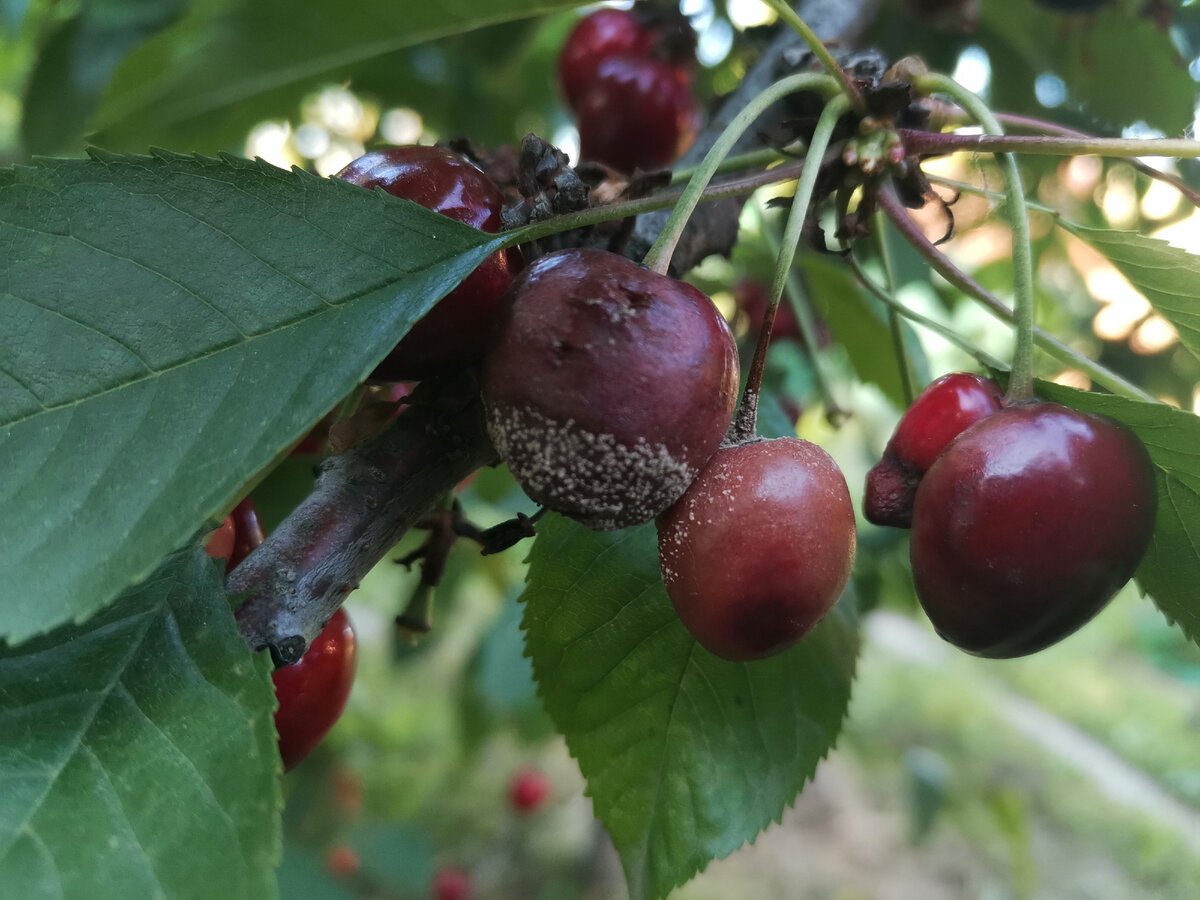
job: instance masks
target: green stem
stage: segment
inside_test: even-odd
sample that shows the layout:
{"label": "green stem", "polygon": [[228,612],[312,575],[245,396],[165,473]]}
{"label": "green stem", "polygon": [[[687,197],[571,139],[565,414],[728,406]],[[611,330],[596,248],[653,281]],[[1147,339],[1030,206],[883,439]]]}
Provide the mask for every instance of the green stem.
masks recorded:
{"label": "green stem", "polygon": [[862,95],[857,86],[837,62],[825,44],[819,37],[785,0],[762,0],[766,5],[773,9],[784,22],[797,32],[814,54],[838,81],[843,92],[849,99],[856,112],[861,115],[866,115],[868,111]]}
{"label": "green stem", "polygon": [[[896,226],[905,238],[932,267],[952,285],[979,302],[997,317],[1011,324],[1017,319],[1014,311],[959,268],[927,238],[897,199],[887,191],[880,191],[877,197],[878,206]],[[1035,327],[1033,333],[1037,345],[1047,354],[1067,365],[1085,372],[1093,381],[1115,394],[1143,401],[1155,403],[1159,401],[1145,391],[1039,328]]]}
{"label": "green stem", "polygon": [[[908,354],[897,304],[888,304],[888,320],[896,358],[899,369],[906,407],[911,406],[915,395],[914,384],[914,375]],[[896,290],[896,280],[885,228],[885,218],[876,211],[874,235],[878,254],[885,278],[887,290],[893,296]]]}
{"label": "green stem", "polygon": [[756,433],[757,406],[763,372],[775,316],[793,263],[816,183],[824,162],[824,157],[837,122],[850,106],[847,96],[839,94],[828,102],[817,123],[796,189],[783,235],[769,294],[769,303],[765,315],[734,427],[734,439],[748,439]]}
{"label": "green stem", "polygon": [[[1033,398],[1033,365],[1035,310],[1032,252],[1024,190],[1015,157],[1008,153],[998,153],[997,157],[1005,183],[1006,199],[1005,207],[1012,229],[1013,274],[1016,322],[1016,340],[1007,395],[1010,402],[1022,402]],[[989,135],[1003,135],[1003,129],[988,107],[980,98],[945,75],[929,73],[915,79],[915,88],[924,94],[941,93],[949,96],[975,118]]]}
{"label": "green stem", "polygon": [[[956,152],[1014,153],[1060,156],[1100,156],[1118,158],[1154,157],[1200,158],[1200,142],[1183,139],[1139,139],[1013,136],[996,133],[973,135],[902,130],[900,135],[909,153],[920,155]],[[918,87],[925,88],[947,76],[929,74],[918,78]],[[977,113],[956,97],[958,101],[982,125]]]}
{"label": "green stem", "polygon": [[[761,169],[783,160],[794,159],[799,153],[788,155],[774,148],[767,147],[743,153],[727,156],[716,169],[716,174],[744,171],[748,169]],[[693,176],[703,163],[672,171],[671,185],[685,183]]]}
{"label": "green stem", "polygon": [[836,91],[836,83],[828,76],[810,73],[805,73],[787,77],[771,85],[747,104],[723,131],[696,169],[662,231],[644,259],[643,264],[653,271],[664,274],[668,271],[671,257],[693,211],[702,198],[709,183],[719,167],[745,132],[769,107],[786,95],[805,90],[816,90],[828,95]]}
{"label": "green stem", "polygon": [[974,345],[966,338],[947,326],[909,308],[905,305],[890,291],[876,284],[864,271],[855,256],[851,254],[845,257],[862,285],[888,306],[889,311],[904,317],[941,337],[978,361],[983,365],[1004,372],[1007,366]]}
{"label": "green stem", "polygon": [[[926,176],[930,182],[942,185],[963,193],[970,193],[996,200],[1004,200],[1006,196],[1003,192],[992,190],[966,182],[942,176],[927,173]],[[1059,211],[1045,204],[1026,198],[1026,204],[1027,208],[1053,217],[1056,221],[1067,222]]]}

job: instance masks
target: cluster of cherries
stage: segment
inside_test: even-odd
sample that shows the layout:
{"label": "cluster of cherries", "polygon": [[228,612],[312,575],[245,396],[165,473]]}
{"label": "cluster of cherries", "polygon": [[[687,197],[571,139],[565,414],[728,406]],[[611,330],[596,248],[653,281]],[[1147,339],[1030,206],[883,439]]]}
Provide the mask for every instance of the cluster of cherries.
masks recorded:
{"label": "cluster of cherries", "polygon": [[559,59],[559,79],[563,96],[578,118],[582,160],[600,162],[623,172],[667,168],[688,149],[696,137],[700,117],[692,83],[695,64],[694,33],[678,11],[637,6],[630,10],[602,9],[582,19],[567,38]]}

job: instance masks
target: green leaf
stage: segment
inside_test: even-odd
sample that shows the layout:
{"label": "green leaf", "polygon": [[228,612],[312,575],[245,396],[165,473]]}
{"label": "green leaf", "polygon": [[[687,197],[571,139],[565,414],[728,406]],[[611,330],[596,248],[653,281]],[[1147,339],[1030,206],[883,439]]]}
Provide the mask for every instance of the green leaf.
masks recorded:
{"label": "green leaf", "polygon": [[1136,288],[1142,292],[1157,311],[1174,325],[1184,346],[1200,359],[1200,258],[1161,240],[1144,236],[1137,233],[1094,228],[1063,222],[1064,227],[1107,257]]}
{"label": "green leaf", "polygon": [[345,4],[332,11],[326,4],[273,0],[196,0],[190,14],[177,25],[139,47],[121,66],[95,118],[99,144],[120,149],[141,149],[149,143],[166,143],[203,151],[226,149],[256,122],[269,115],[287,114],[304,93],[322,84],[346,80],[354,66],[423,42],[481,27],[577,6],[577,0],[461,0],[455,3],[399,3],[374,0]]}
{"label": "green leaf", "polygon": [[1129,426],[1144,443],[1156,467],[1158,510],[1152,543],[1136,574],[1137,583],[1152,597],[1159,609],[1195,643],[1200,644],[1200,547],[1200,417],[1166,405],[1150,403],[1102,394],[1083,392],[1051,383],[1037,382],[1037,391],[1043,397],[1086,412],[1106,415]]}
{"label": "green leaf", "polygon": [[82,628],[68,627],[18,648],[0,651],[0,807],[0,882],[5,896],[114,898],[149,897],[267,898],[275,894],[273,867],[278,857],[280,793],[269,660],[252,657],[241,638],[225,598],[221,566],[195,550],[171,557],[150,580]]}
{"label": "green leaf", "polygon": [[540,522],[524,596],[526,643],[545,706],[580,765],[599,818],[606,825],[621,856],[633,897],[661,897],[715,860],[732,852],[782,814],[835,742],[847,709],[857,650],[857,628],[845,602],[799,645],[784,654],[748,665],[726,662],[701,649],[678,619],[660,582],[654,524],[612,533],[595,533],[558,517]]}
{"label": "green leaf", "polygon": [[183,14],[190,0],[85,0],[75,17],[60,23],[43,44],[26,90],[22,135],[25,147],[30,153],[51,154],[77,150],[81,142],[86,122],[97,105],[117,66],[130,50]]}
{"label": "green leaf", "polygon": [[66,622],[83,620],[154,569],[160,559],[237,500],[245,483],[300,436],[354,387],[428,308],[500,245],[499,240],[384,194],[259,163],[159,155],[152,157],[103,157],[16,170],[14,181],[0,190],[0,442],[0,501],[5,509],[0,526],[0,639],[16,642]]}

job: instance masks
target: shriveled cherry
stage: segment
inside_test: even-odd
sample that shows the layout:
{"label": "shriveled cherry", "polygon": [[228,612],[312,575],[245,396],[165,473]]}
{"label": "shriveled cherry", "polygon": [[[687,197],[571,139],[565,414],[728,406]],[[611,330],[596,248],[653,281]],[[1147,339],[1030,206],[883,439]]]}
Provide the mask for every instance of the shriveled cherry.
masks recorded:
{"label": "shriveled cherry", "polygon": [[1003,408],[961,434],[941,455],[925,475],[916,494],[910,555],[918,598],[941,637],[970,653],[993,658],[1015,657],[1035,652],[1069,635],[1095,615],[1132,576],[1149,543],[1154,526],[1156,497],[1153,469],[1144,445],[1127,428],[1112,420],[1047,402]]}
{"label": "shriveled cherry", "polygon": [[472,895],[472,882],[468,873],[460,869],[452,867],[447,867],[439,870],[434,876],[431,893],[433,900],[468,900]]}
{"label": "shriveled cherry", "polygon": [[868,472],[864,502],[864,514],[873,524],[907,528],[911,525],[913,504],[921,478],[953,440],[968,427],[1000,410],[1003,404],[1003,391],[993,380],[969,373],[956,373],[943,376],[930,384],[903,415],[879,462]]}
{"label": "shriveled cherry", "polygon": [[656,37],[633,10],[602,9],[581,18],[563,45],[558,64],[560,86],[569,107],[577,109],[587,88],[595,76],[597,69],[602,62],[616,55],[648,58],[655,48]]}
{"label": "shriveled cherry", "polygon": [[[374,379],[388,381],[412,380],[446,372],[477,361],[483,352],[497,307],[512,280],[514,267],[520,261],[504,250],[491,256],[419,320],[371,375]],[[503,194],[481,170],[456,153],[444,148],[429,146],[401,146],[374,151],[350,163],[336,177],[369,189],[377,188],[485,232],[500,231]]]}
{"label": "shriveled cherry", "polygon": [[338,609],[298,662],[275,671],[273,678],[279,706],[275,715],[275,724],[279,740],[279,748],[285,771],[290,771],[320,743],[342,714],[352,687],[356,666],[356,637],[349,618],[343,609]]}
{"label": "shriveled cherry", "polygon": [[753,660],[784,651],[808,633],[835,605],[849,579],[856,548],[854,511],[844,476],[832,458],[816,445],[793,437],[740,444],[719,450],[680,501],[658,518],[658,541],[661,571],[668,595],[683,623],[701,645],[716,655],[735,662]]}
{"label": "shriveled cherry", "polygon": [[537,768],[527,767],[519,770],[513,775],[509,783],[509,800],[513,809],[520,813],[530,813],[541,807],[549,797],[552,791],[552,785],[546,774]]}
{"label": "shriveled cherry", "polygon": [[709,298],[690,285],[650,271],[618,255],[599,250],[573,249],[543,256],[517,280],[484,363],[482,384],[489,432],[500,455],[530,498],[593,528],[607,530],[649,521],[681,496],[719,444],[729,425],[738,381],[738,359],[730,330]]}
{"label": "shriveled cherry", "polygon": [[578,108],[581,156],[584,161],[599,161],[623,172],[660,169],[670,166],[691,146],[698,132],[700,117],[689,71],[678,66],[655,58],[616,56],[601,62],[581,99]]}

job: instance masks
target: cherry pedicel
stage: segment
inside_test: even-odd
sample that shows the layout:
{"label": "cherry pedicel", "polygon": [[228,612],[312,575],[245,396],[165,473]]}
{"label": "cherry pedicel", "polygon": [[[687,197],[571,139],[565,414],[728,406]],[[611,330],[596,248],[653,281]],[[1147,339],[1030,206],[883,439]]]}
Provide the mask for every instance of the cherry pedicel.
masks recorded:
{"label": "cherry pedicel", "polygon": [[356,668],[356,637],[348,616],[343,609],[338,609],[298,662],[275,671],[273,678],[279,706],[275,715],[275,724],[279,740],[279,748],[285,771],[290,771],[318,745],[341,716],[350,693]]}
{"label": "cherry pedicel", "polygon": [[[499,303],[510,283],[519,258],[515,251],[500,251],[486,260],[418,322],[371,374],[374,379],[386,381],[412,380],[451,371],[477,361],[482,354]],[[377,188],[485,232],[498,232],[501,227],[502,192],[480,169],[449,149],[429,146],[403,146],[374,151],[350,163],[336,177],[369,189]]]}
{"label": "cherry pedicel", "polygon": [[681,500],[657,520],[660,564],[666,591],[683,623],[701,645],[716,655],[732,661],[754,660],[783,651],[805,636],[835,605],[848,580],[856,551],[854,511],[845,479],[835,462],[820,447],[797,438],[752,441],[719,450]]}
{"label": "cherry pedicel", "polygon": [[1105,417],[1085,414],[1054,403],[1035,403],[1004,408],[970,428],[949,445],[921,480],[916,496],[910,554],[917,593],[924,610],[942,637],[968,652],[998,659],[1030,654],[1064,638],[1092,618],[1132,576],[1149,544],[1155,522],[1156,496],[1152,464],[1142,443],[1126,427]]}
{"label": "cherry pedicel", "polygon": [[623,172],[660,169],[670,166],[692,145],[699,130],[700,118],[689,71],[659,59],[618,56],[602,61],[583,95],[578,108],[581,154],[583,161],[599,161]]}
{"label": "cherry pedicel", "polygon": [[864,504],[865,517],[873,524],[907,528],[911,525],[913,504],[921,478],[956,437],[969,427],[1000,410],[1003,405],[1003,390],[993,381],[970,373],[955,373],[943,376],[930,384],[903,415],[879,462],[868,472]]}
{"label": "cherry pedicel", "polygon": [[720,443],[729,425],[737,389],[738,363],[732,333],[710,299],[694,287],[648,270],[616,254],[595,250],[567,250],[541,257],[517,281],[484,364],[482,382],[488,430],[499,453],[529,497],[592,528],[606,530],[648,521],[680,497]]}
{"label": "cherry pedicel", "polygon": [[617,55],[637,57],[649,57],[655,49],[656,39],[652,30],[644,25],[635,12],[629,10],[601,9],[581,19],[566,40],[559,58],[558,69],[560,86],[569,107],[577,109],[600,64],[605,60]]}
{"label": "cherry pedicel", "polygon": [[543,772],[534,768],[523,768],[514,774],[509,783],[509,800],[513,809],[520,813],[530,813],[541,807],[549,797],[552,791],[551,782]]}

